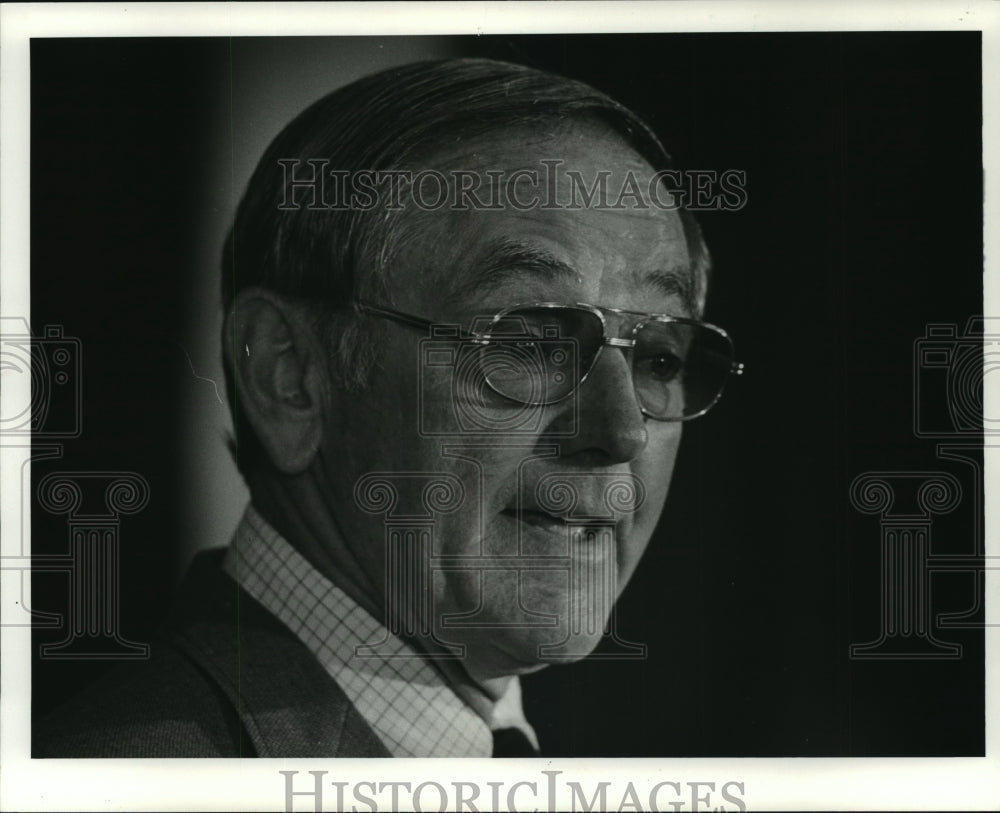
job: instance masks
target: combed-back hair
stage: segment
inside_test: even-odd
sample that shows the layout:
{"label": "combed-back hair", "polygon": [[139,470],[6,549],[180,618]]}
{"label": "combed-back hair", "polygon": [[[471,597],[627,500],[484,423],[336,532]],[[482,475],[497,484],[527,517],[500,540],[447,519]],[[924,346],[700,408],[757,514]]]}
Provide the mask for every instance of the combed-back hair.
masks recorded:
{"label": "combed-back hair", "polygon": [[[344,388],[363,390],[377,361],[376,342],[363,331],[352,304],[357,297],[392,302],[384,277],[391,257],[394,213],[381,206],[365,208],[310,208],[300,182],[312,172],[311,160],[325,160],[327,172],[386,172],[414,167],[419,160],[480,136],[506,130],[582,119],[604,123],[621,137],[656,170],[672,168],[670,157],[650,128],[632,111],[587,84],[525,66],[484,59],[450,59],[397,66],[357,80],[322,97],[289,123],[270,145],[252,175],[224,247],[221,270],[223,305],[227,313],[234,298],[243,288],[258,286],[311,303]],[[226,363],[226,383],[236,431],[233,451],[240,469],[246,476],[261,459],[262,450],[236,398],[233,373]],[[702,302],[711,263],[698,226],[690,212],[680,211],[691,258],[696,301]],[[280,208],[287,201],[299,201],[300,206]],[[291,173],[280,162],[296,162]]]}

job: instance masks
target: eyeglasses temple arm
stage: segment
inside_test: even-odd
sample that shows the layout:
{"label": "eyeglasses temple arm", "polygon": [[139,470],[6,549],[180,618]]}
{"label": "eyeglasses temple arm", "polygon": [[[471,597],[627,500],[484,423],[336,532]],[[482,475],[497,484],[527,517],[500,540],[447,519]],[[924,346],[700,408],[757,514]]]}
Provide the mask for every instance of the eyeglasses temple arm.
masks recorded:
{"label": "eyeglasses temple arm", "polygon": [[[355,305],[360,311],[385,318],[403,325],[423,331],[429,331],[439,323],[391,309],[376,305],[360,300],[356,300]],[[459,332],[459,338],[466,339],[477,338],[460,327]]]}

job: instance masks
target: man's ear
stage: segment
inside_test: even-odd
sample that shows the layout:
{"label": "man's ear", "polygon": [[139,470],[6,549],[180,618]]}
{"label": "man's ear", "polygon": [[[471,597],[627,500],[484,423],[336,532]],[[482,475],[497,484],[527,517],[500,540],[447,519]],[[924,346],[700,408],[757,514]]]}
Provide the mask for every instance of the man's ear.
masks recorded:
{"label": "man's ear", "polygon": [[237,406],[247,416],[268,456],[277,469],[287,474],[298,474],[307,469],[319,450],[323,434],[324,401],[328,383],[326,358],[319,341],[311,327],[314,317],[303,304],[259,287],[239,292],[226,315],[225,350],[226,362],[234,373]]}

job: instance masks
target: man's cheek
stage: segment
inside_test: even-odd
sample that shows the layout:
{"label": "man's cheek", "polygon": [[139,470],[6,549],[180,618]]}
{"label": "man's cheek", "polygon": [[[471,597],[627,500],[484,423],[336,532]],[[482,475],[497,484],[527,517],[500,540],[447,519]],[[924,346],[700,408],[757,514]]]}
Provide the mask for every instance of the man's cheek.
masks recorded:
{"label": "man's cheek", "polygon": [[679,424],[656,424],[651,427],[649,441],[643,452],[633,463],[633,473],[641,480],[646,492],[646,500],[641,510],[648,511],[651,507],[656,515],[653,520],[654,525],[668,493],[681,438],[681,428]]}
{"label": "man's cheek", "polygon": [[669,427],[674,431],[664,432],[659,438],[654,434],[642,456],[633,463],[633,474],[641,481],[644,491],[644,501],[634,514],[628,547],[632,566],[637,561],[654,530],[664,507],[672,478],[676,455],[680,440],[679,428]]}

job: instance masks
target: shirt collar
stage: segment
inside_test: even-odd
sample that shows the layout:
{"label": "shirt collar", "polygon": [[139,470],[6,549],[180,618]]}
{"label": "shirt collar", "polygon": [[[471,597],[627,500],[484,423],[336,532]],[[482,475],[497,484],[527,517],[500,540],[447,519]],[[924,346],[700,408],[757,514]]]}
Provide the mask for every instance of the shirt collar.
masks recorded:
{"label": "shirt collar", "polygon": [[403,640],[394,635],[338,587],[322,575],[249,505],[224,558],[223,568],[245,590],[287,626],[315,656],[395,757],[490,757],[493,750],[490,728],[519,727],[537,748],[537,736],[523,714],[519,680],[513,677],[504,695],[495,704],[490,725],[457,696],[438,671]]}

